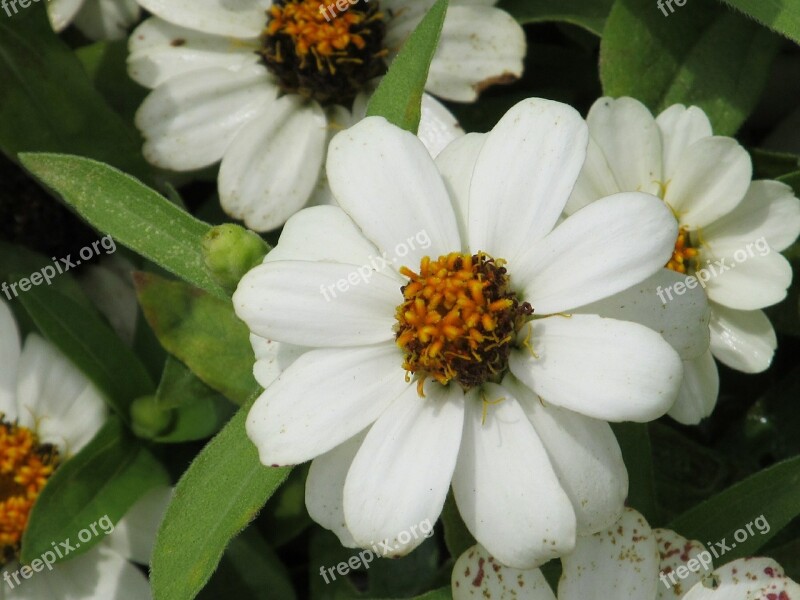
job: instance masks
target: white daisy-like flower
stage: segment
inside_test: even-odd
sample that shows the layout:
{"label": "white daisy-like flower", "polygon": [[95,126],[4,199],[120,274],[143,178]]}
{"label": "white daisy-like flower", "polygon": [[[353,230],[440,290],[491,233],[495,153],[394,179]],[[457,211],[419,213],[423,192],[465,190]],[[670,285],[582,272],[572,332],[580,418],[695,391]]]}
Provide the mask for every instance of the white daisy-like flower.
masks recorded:
{"label": "white daisy-like flower", "polygon": [[[673,105],[655,118],[641,102],[631,98],[600,98],[591,109],[587,118],[591,138],[586,163],[566,209],[567,215],[613,192],[638,190],[658,195],[671,209],[680,226],[673,255],[665,266],[674,272],[674,280],[646,292],[667,310],[673,302],[699,302],[698,296],[707,295],[710,307],[710,350],[701,351],[698,345],[679,349],[686,363],[684,387],[670,415],[683,423],[692,424],[709,415],[714,408],[720,383],[714,357],[730,367],[748,373],[762,372],[770,365],[777,343],[774,330],[762,309],[783,300],[793,277],[790,263],[779,253],[791,245],[800,233],[800,203],[789,186],[776,181],[753,181],[750,155],[732,138],[712,135],[711,123],[700,108]],[[634,290],[617,303],[621,307],[626,304]],[[616,316],[627,314],[623,311],[607,313]]]}
{"label": "white daisy-like flower", "polygon": [[517,570],[501,565],[478,544],[463,553],[455,563],[452,575],[453,600],[477,598],[488,600],[515,598],[519,600],[585,600],[589,598],[643,600],[793,600],[800,598],[800,586],[785,575],[780,565],[768,558],[738,559],[712,571],[716,551],[709,551],[700,542],[688,540],[671,530],[651,528],[642,515],[630,508],[626,508],[620,521],[607,530],[579,539],[574,552],[562,558],[563,569],[556,597],[540,570]]}
{"label": "white daisy-like flower", "polygon": [[141,10],[136,0],[48,0],[47,5],[48,14],[53,29],[59,33],[72,23],[87,37],[94,40],[110,40],[123,39],[127,35],[129,27],[138,21],[141,15]]}
{"label": "white daisy-like flower", "polygon": [[[372,85],[431,6],[434,0],[362,0],[353,3],[334,17],[324,15],[328,2],[313,0],[236,0],[140,0],[141,5],[156,15],[137,28],[130,37],[129,73],[134,80],[153,90],[140,108],[136,121],[145,138],[144,157],[159,167],[179,171],[199,169],[221,161],[218,179],[219,197],[224,210],[259,232],[276,228],[311,200],[318,183],[328,142],[334,133],[349,126],[358,112],[353,105]],[[427,91],[455,101],[472,101],[486,84],[520,76],[526,44],[523,31],[510,15],[492,6],[493,0],[477,3],[467,0],[453,0],[447,14],[439,48],[432,62]]]}
{"label": "white daisy-like flower", "polygon": [[572,312],[577,308],[627,288],[657,272],[669,256],[678,230],[668,209],[657,198],[639,193],[618,194],[586,208],[556,226],[585,158],[588,130],[576,111],[560,103],[531,98],[513,107],[487,136],[468,134],[451,143],[434,161],[418,138],[372,116],[333,138],[326,168],[337,205],[305,209],[289,220],[275,249],[242,279],[233,299],[235,310],[251,329],[258,360],[253,373],[266,389],[248,414],[247,431],[266,465],[292,465],[313,459],[305,493],[310,516],[337,534],[344,545],[368,547],[383,539],[393,555],[406,554],[423,540],[410,529],[437,520],[451,484],[459,510],[472,534],[506,564],[528,568],[572,549],[577,532],[598,531],[617,521],[627,492],[627,473],[608,421],[649,421],[667,412],[677,394],[682,373],[679,356],[659,335],[643,325]]}
{"label": "white daisy-like flower", "polygon": [[[162,489],[146,496],[117,527],[117,531],[87,552],[52,566],[52,570],[42,567],[27,578],[20,576],[17,558],[30,511],[39,494],[56,468],[86,445],[104,423],[107,415],[106,405],[100,393],[60,351],[37,335],[31,333],[22,346],[14,317],[5,302],[0,300],[0,455],[0,542],[2,546],[3,580],[0,584],[0,597],[8,600],[42,598],[81,600],[134,600],[151,598],[147,577],[129,559],[147,562],[145,537],[154,532],[168,494]],[[98,515],[101,524],[95,526],[98,535],[108,534],[113,524],[101,522],[103,515]]]}

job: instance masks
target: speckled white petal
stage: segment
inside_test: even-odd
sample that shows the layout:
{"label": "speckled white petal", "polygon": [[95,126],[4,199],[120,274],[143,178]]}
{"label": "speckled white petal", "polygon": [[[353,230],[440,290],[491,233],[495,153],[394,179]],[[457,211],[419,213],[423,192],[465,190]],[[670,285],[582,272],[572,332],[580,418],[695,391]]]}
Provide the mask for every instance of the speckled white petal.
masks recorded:
{"label": "speckled white petal", "polygon": [[94,40],[117,40],[122,39],[128,34],[128,28],[136,22],[140,17],[141,12],[139,6],[135,0],[86,0],[75,18],[75,25],[87,37]]}
{"label": "speckled white petal", "polygon": [[[736,246],[723,247],[718,245],[710,249],[703,248],[699,254],[700,263],[710,270],[716,269],[716,274],[709,279],[706,288],[710,301],[732,308],[742,310],[755,310],[776,304],[785,298],[792,279],[792,267],[788,260],[777,252],[759,254],[756,250],[751,257],[744,248]],[[717,262],[724,259],[723,265]],[[710,260],[712,265],[708,266]]]}
{"label": "speckled white petal", "polygon": [[311,463],[306,482],[305,493],[305,502],[309,515],[314,521],[335,534],[343,546],[355,549],[358,545],[346,525],[344,513],[344,486],[348,471],[366,435],[365,431],[354,436],[338,446],[314,459]]}
{"label": "speckled white petal", "polygon": [[294,95],[284,95],[238,132],[225,152],[220,168],[218,180],[220,203],[227,214],[244,221],[248,228],[261,232],[277,228],[306,204],[316,186],[326,149],[327,123],[324,111],[316,102],[306,102]]}
{"label": "speckled white petal", "polygon": [[148,491],[135,503],[115,526],[104,542],[121,555],[128,559],[143,565],[149,565],[158,529],[172,497],[173,489],[169,486],[159,486]]}
{"label": "speckled white petal", "polygon": [[468,216],[469,206],[469,193],[472,177],[476,162],[486,136],[478,133],[469,133],[456,140],[446,147],[436,158],[437,165],[447,186],[453,205],[462,239],[467,239]]}
{"label": "speckled white petal", "polygon": [[484,6],[451,6],[447,12],[439,44],[430,67],[426,90],[440,97],[457,102],[473,102],[484,89],[498,83],[511,83],[521,76],[523,69],[523,61],[526,51],[526,41],[523,29],[509,14],[497,8]]}
{"label": "speckled white petal", "polygon": [[750,157],[746,150],[733,138],[715,136],[701,139],[688,147],[682,153],[674,174],[666,184],[664,199],[677,215],[681,225],[693,230],[707,226],[735,208],[744,197],[749,187],[752,174],[752,166]]}
{"label": "speckled white petal", "polygon": [[328,349],[309,351],[296,360],[258,399],[250,410],[246,425],[248,435],[259,450],[261,462],[266,465],[292,465],[301,463],[325,453],[358,433],[377,419],[391,402],[408,388],[401,365],[403,357],[393,343],[376,346],[348,349]]}
{"label": "speckled white petal", "polygon": [[664,414],[676,399],[682,377],[682,366],[679,356],[659,334],[642,325],[591,315],[575,314],[571,316],[556,316],[535,320],[520,332],[518,343],[525,342],[531,348],[522,348],[512,351],[509,360],[510,371],[526,385],[539,395],[546,404],[550,403],[590,417],[614,422],[623,421],[647,422]]}
{"label": "speckled white petal", "polygon": [[19,424],[35,430],[42,442],[56,445],[65,457],[71,456],[79,451],[90,440],[103,424],[107,414],[106,405],[100,392],[58,349],[35,334],[30,334],[26,340],[20,357],[17,387],[17,399]]}
{"label": "speckled white petal", "polygon": [[761,180],[752,182],[742,202],[729,213],[706,227],[702,233],[703,241],[711,246],[719,245],[746,248],[748,243],[758,252],[764,252],[768,246],[779,253],[795,242],[800,232],[800,201],[794,194],[792,188],[781,182],[769,180]]}
{"label": "speckled white petal", "polygon": [[717,367],[710,349],[700,356],[683,362],[684,375],[678,397],[668,413],[670,417],[685,425],[696,425],[703,419],[711,415],[716,404],[719,392],[719,376]]}
{"label": "speckled white petal", "polygon": [[585,314],[597,314],[604,317],[632,321],[645,325],[661,334],[679,354],[684,361],[699,356],[708,350],[710,339],[708,326],[711,313],[705,292],[695,281],[691,289],[685,287],[680,295],[673,291],[675,284],[681,282],[685,285],[688,276],[667,269],[663,269],[643,282],[607,298],[579,308],[577,312]]}
{"label": "speckled white petal", "polygon": [[330,144],[327,163],[327,177],[336,200],[371,241],[392,260],[397,259],[397,266],[406,265],[417,269],[423,256],[438,256],[461,250],[462,246],[452,205],[444,183],[432,158],[422,142],[416,136],[389,123],[381,117],[368,117],[351,128],[336,135]]}
{"label": "speckled white petal", "polygon": [[587,157],[577,181],[564,210],[565,214],[570,215],[587,205],[597,200],[622,191],[616,181],[602,150],[596,141],[590,136],[587,151]]}
{"label": "speckled white petal", "polygon": [[735,310],[716,304],[712,304],[711,333],[711,350],[716,358],[731,368],[747,373],[757,373],[765,371],[771,364],[777,345],[776,334],[766,314],[762,310],[746,311]]}
{"label": "speckled white petal", "polygon": [[258,40],[236,40],[181,27],[162,20],[157,17],[150,17],[134,30],[129,39],[128,73],[132,79],[142,85],[152,89],[172,78],[193,71],[215,67],[229,68],[234,70],[249,64],[256,64],[260,57],[255,51],[258,47]]}
{"label": "speckled white petal", "polygon": [[256,361],[253,368],[253,373],[256,380],[263,388],[267,388],[285,370],[299,358],[309,348],[273,341],[250,333],[250,340],[255,356]]}
{"label": "speckled white petal", "polygon": [[557,600],[540,569],[522,570],[506,567],[495,560],[480,544],[468,548],[457,560],[452,570],[451,583],[453,600],[468,600],[472,599],[489,600],[502,600],[516,598],[527,600]]}
{"label": "speckled white petal", "polygon": [[[464,522],[477,541],[501,563],[514,568],[529,569],[539,566],[550,559],[568,552],[574,547],[576,523],[571,503],[555,473],[543,444],[521,406],[509,390],[494,384],[485,384],[482,389],[474,389],[467,395],[464,433],[453,481],[454,497]],[[484,401],[489,402],[483,421]]]}
{"label": "speckled white petal", "polygon": [[616,99],[605,97],[596,101],[590,110],[587,119],[591,135],[600,148],[621,191],[637,191],[656,194],[660,190],[659,182],[663,181],[662,168],[662,142],[660,132],[655,120],[647,108],[640,101],[627,97]]}
{"label": "speckled white petal", "polygon": [[[657,600],[680,600],[689,589],[701,580],[706,571],[713,568],[712,556],[700,542],[687,539],[668,529],[653,529],[657,544],[660,557],[658,592]],[[680,567],[684,567],[680,573],[686,576],[680,579],[675,571]]]}
{"label": "speckled white petal", "polygon": [[314,347],[343,347],[365,345],[394,339],[395,308],[403,300],[398,280],[361,266],[336,263],[292,261],[277,261],[263,264],[253,269],[243,277],[233,297],[233,303],[237,314],[248,326],[251,332],[265,338],[296,345]]}
{"label": "speckled white petal", "polygon": [[532,244],[517,262],[509,262],[509,272],[515,285],[524,288],[523,297],[532,305],[537,314],[544,315],[567,311],[610,296],[640,283],[661,270],[671,256],[677,234],[677,223],[667,207],[654,196],[633,192],[617,194],[590,204],[569,217],[541,240]]}
{"label": "speckled white petal", "polygon": [[145,138],[143,152],[148,161],[161,168],[183,171],[203,168],[220,160],[233,139],[243,126],[268,109],[278,94],[266,70],[258,64],[235,71],[218,67],[192,71],[170,79],[148,95],[136,114],[136,124]]}
{"label": "speckled white petal", "polygon": [[243,38],[253,38],[258,36],[265,26],[267,19],[266,10],[271,4],[271,0],[138,0],[142,7],[161,18],[174,24],[206,33]]}
{"label": "speckled white petal", "polygon": [[344,488],[344,511],[346,524],[358,544],[368,548],[380,540],[387,541],[392,550],[388,557],[405,555],[426,540],[425,532],[431,532],[441,512],[450,486],[462,435],[464,419],[464,394],[459,385],[444,386],[431,380],[425,387],[425,397],[420,397],[416,385],[409,386],[404,393],[396,398],[370,429],[348,472]]}
{"label": "speckled white petal", "polygon": [[675,173],[682,156],[689,146],[699,140],[713,135],[711,123],[703,110],[695,106],[686,107],[680,104],[675,104],[660,113],[656,119],[663,142],[663,179],[668,182]]}
{"label": "speckled white petal", "polygon": [[423,94],[421,108],[421,119],[417,134],[431,155],[435,159],[447,145],[458,138],[464,135],[464,131],[453,114],[441,103],[428,94]]}
{"label": "speckled white petal", "polygon": [[483,251],[495,257],[507,259],[513,268],[515,259],[535,242],[550,232],[560,216],[577,178],[586,155],[588,136],[586,124],[573,108],[557,102],[534,98],[521,101],[509,110],[486,137],[476,163],[470,191],[469,212],[469,247],[472,252]]}
{"label": "speckled white petal", "polygon": [[507,377],[503,383],[517,398],[531,421],[547,452],[559,481],[570,499],[577,518],[577,535],[589,535],[612,526],[620,518],[628,490],[628,476],[619,445],[608,423],[590,418],[552,405],[545,405],[527,388],[512,377]]}
{"label": "speckled white petal", "polygon": [[574,552],[562,558],[563,572],[558,588],[558,598],[569,600],[596,598],[610,599],[623,597],[632,600],[652,600],[656,597],[658,581],[659,555],[654,534],[642,515],[630,508],[626,508],[620,521],[607,530],[591,536],[579,538]]}
{"label": "speckled white petal", "polygon": [[4,300],[0,299],[0,410],[6,420],[12,421],[17,418],[16,389],[17,374],[21,348],[19,331],[13,314],[10,308]]}
{"label": "speckled white petal", "polygon": [[706,576],[703,581],[692,587],[682,600],[795,600],[800,597],[800,585],[786,576],[781,566],[770,558],[746,558],[733,561],[717,569],[713,573]]}
{"label": "speckled white petal", "polygon": [[84,0],[51,0],[46,3],[49,19],[55,32],[59,32],[66,28],[73,20],[75,16],[82,7]]}

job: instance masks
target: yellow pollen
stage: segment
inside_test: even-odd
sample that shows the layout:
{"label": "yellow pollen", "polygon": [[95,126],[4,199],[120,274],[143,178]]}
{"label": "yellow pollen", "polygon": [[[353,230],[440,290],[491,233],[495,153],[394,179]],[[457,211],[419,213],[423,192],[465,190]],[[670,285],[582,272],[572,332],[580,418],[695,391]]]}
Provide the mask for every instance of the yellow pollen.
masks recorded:
{"label": "yellow pollen", "polygon": [[692,261],[698,256],[698,250],[691,245],[689,232],[685,229],[681,228],[678,235],[672,257],[667,264],[666,267],[672,270],[683,274],[687,274],[687,270],[691,265]]}

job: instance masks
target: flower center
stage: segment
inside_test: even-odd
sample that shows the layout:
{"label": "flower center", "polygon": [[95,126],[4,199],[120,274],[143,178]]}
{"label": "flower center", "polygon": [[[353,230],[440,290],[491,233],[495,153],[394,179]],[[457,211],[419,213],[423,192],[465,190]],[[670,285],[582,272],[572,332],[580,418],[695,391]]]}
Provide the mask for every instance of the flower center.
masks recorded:
{"label": "flower center", "polygon": [[0,564],[5,564],[19,557],[21,539],[27,525],[29,514],[39,494],[59,463],[60,457],[57,448],[49,444],[40,444],[37,435],[27,428],[6,421],[0,417],[0,546],[2,550]]}
{"label": "flower center", "polygon": [[521,303],[510,289],[510,279],[501,259],[496,260],[483,253],[472,255],[452,253],[435,260],[423,257],[418,274],[404,266],[400,272],[411,280],[402,289],[404,300],[396,309],[396,343],[405,353],[404,370],[419,375],[419,391],[427,376],[432,377],[443,385],[455,379],[465,390],[501,377],[507,368],[508,357],[517,332],[534,311],[528,302]]}
{"label": "flower center", "polygon": [[686,229],[681,228],[678,235],[672,257],[667,264],[666,267],[674,271],[684,274],[690,269],[694,269],[694,261],[698,254],[698,250],[691,244],[690,234]]}
{"label": "flower center", "polygon": [[368,81],[386,73],[384,38],[386,25],[377,0],[276,0],[268,11],[268,21],[262,36],[262,46],[259,51],[268,70],[277,77],[284,92],[297,94],[314,99],[323,104],[348,104],[366,85]]}

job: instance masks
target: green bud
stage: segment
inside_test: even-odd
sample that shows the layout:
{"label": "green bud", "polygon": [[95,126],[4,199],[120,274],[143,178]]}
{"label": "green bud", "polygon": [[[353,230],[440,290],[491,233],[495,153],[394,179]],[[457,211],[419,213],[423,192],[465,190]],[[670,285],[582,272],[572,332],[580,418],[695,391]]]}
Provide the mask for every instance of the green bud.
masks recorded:
{"label": "green bud", "polygon": [[150,395],[137,398],[131,405],[130,410],[130,414],[133,431],[137,436],[148,439],[152,439],[165,432],[171,424],[173,417],[173,411],[169,409],[165,410],[160,407],[155,396]]}
{"label": "green bud", "polygon": [[261,263],[264,257],[270,249],[269,245],[257,234],[234,224],[224,224],[213,228],[204,237],[202,247],[206,267],[216,282],[228,291],[233,293],[241,278],[251,269]]}

